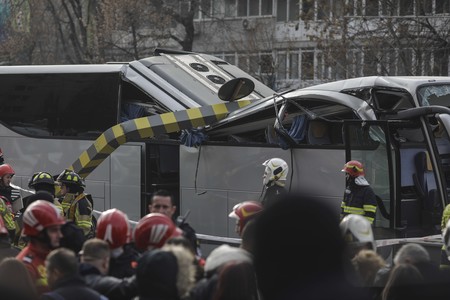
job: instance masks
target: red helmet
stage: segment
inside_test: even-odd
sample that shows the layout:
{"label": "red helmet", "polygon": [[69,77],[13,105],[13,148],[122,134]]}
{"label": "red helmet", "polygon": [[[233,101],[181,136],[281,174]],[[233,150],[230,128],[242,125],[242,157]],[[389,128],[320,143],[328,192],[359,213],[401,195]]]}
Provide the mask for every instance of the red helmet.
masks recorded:
{"label": "red helmet", "polygon": [[120,247],[130,242],[130,227],[128,218],[126,214],[119,210],[114,208],[104,211],[100,216],[97,223],[96,232],[96,237],[104,240],[108,242],[111,249],[115,249]]}
{"label": "red helmet", "polygon": [[157,248],[161,248],[169,238],[179,236],[181,237],[182,231],[176,227],[174,223],[170,218],[163,214],[159,213],[150,213],[142,218],[138,223],[135,228],[134,233],[134,239],[136,247],[141,250]]}
{"label": "red helmet", "polygon": [[65,222],[64,218],[61,216],[60,211],[55,205],[47,201],[43,200],[37,200],[29,205],[25,211],[23,217],[23,234],[29,236],[37,236],[42,231],[46,228],[57,225],[63,225]]}
{"label": "red helmet", "polygon": [[363,166],[361,162],[354,160],[352,160],[346,163],[341,171],[344,172],[348,173],[349,175],[353,177],[364,176],[365,174]]}
{"label": "red helmet", "polygon": [[9,234],[7,229],[4,223],[3,217],[0,214],[0,235],[7,235]]}
{"label": "red helmet", "polygon": [[11,174],[14,175],[15,173],[14,169],[8,164],[2,164],[4,165],[0,165],[0,178],[4,177],[3,176],[7,174]]}
{"label": "red helmet", "polygon": [[262,212],[262,206],[260,202],[254,201],[247,201],[234,205],[233,210],[229,215],[230,218],[233,218],[239,220],[239,234],[241,234],[243,229],[247,223],[249,221],[255,217],[261,210]]}

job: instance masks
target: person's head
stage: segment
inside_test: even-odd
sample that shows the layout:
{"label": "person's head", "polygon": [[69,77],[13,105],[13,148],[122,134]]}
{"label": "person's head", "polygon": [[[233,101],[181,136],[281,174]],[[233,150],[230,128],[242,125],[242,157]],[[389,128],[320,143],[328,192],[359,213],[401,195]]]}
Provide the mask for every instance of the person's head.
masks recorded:
{"label": "person's head", "polygon": [[178,266],[176,257],[173,253],[159,249],[145,252],[138,260],[136,271],[136,280],[138,288],[138,295],[142,297],[152,297],[164,299],[179,299],[178,295],[177,286]]}
{"label": "person's head", "polygon": [[360,250],[366,249],[370,249],[376,251],[376,245],[371,225],[369,221],[363,216],[359,215],[350,214],[345,216],[340,223],[340,227],[342,235],[347,245],[347,249],[349,257],[350,258],[354,257]]}
{"label": "person's head", "polygon": [[252,257],[250,253],[245,250],[241,248],[234,247],[224,244],[212,250],[207,258],[205,263],[204,270],[207,277],[210,277],[214,274],[220,271],[223,266],[227,264],[232,262],[236,263],[243,262],[252,263]]}
{"label": "person's head", "polygon": [[110,249],[108,243],[105,241],[97,238],[94,238],[86,240],[80,253],[81,255],[81,262],[90,264],[94,266],[99,270],[101,274],[105,275],[108,274],[109,269],[110,253]]}
{"label": "person's head", "polygon": [[74,252],[66,248],[60,248],[54,250],[50,252],[46,258],[45,263],[48,284],[51,289],[55,288],[55,283],[60,280],[66,278],[75,277],[78,273],[78,261],[77,257]]}
{"label": "person's head", "polygon": [[253,254],[255,271],[262,296],[266,299],[275,299],[288,289],[293,288],[300,289],[321,284],[327,280],[335,281],[344,280],[346,271],[350,266],[350,262],[344,259],[345,243],[340,232],[338,215],[333,207],[324,199],[317,197],[310,197],[303,195],[291,194],[285,196],[279,201],[274,202],[270,209],[264,209],[255,220],[254,250]]}
{"label": "person's head", "polygon": [[185,298],[194,285],[195,283],[196,268],[194,264],[194,255],[192,252],[181,245],[167,244],[163,246],[162,250],[172,253],[175,257],[177,262],[178,269],[177,280],[176,284],[179,297],[181,298]]}
{"label": "person's head", "polygon": [[226,264],[220,271],[218,276],[217,287],[213,296],[213,300],[229,300],[227,299],[239,300],[258,299],[258,292],[255,275],[253,267],[250,263],[244,262],[237,263],[235,262]]}
{"label": "person's head", "polygon": [[15,172],[13,168],[8,164],[2,164],[4,165],[0,165],[0,184],[5,187],[9,187],[12,179],[15,174]]}
{"label": "person's head", "polygon": [[105,240],[109,245],[110,249],[114,251],[117,249],[121,248],[126,244],[130,242],[131,233],[131,229],[127,215],[121,211],[117,209],[113,208],[105,211],[101,214],[97,222],[96,233],[96,237],[100,239]]}
{"label": "person's head", "polygon": [[159,190],[153,194],[151,200],[151,201],[148,207],[150,213],[160,213],[172,218],[176,210],[176,207],[173,202],[173,195],[169,192],[166,190]]}
{"label": "person's head", "polygon": [[263,177],[263,184],[268,187],[276,184],[283,186],[286,180],[288,172],[288,166],[286,162],[282,159],[278,158],[273,158],[265,161],[262,165],[265,166],[265,169]]}
{"label": "person's head", "polygon": [[376,275],[379,269],[386,267],[386,263],[381,256],[378,255],[375,251],[371,250],[361,250],[354,256],[352,260],[352,264],[356,272],[361,277],[362,281],[365,286],[372,286]]}
{"label": "person's head", "polygon": [[417,286],[424,283],[424,278],[418,268],[410,264],[401,264],[395,266],[390,273],[388,280],[382,293],[382,300],[395,299],[425,299],[422,297],[418,297],[417,292]]}
{"label": "person's head", "polygon": [[24,292],[23,294],[32,297],[29,299],[37,299],[37,293],[35,285],[29,272],[25,265],[22,261],[12,257],[8,257],[3,259],[0,263],[0,282],[5,283],[10,287],[15,290]]}
{"label": "person's head", "polygon": [[33,189],[36,191],[46,191],[52,194],[53,196],[55,193],[55,182],[52,175],[50,173],[46,172],[37,172],[32,175],[28,184],[28,187]]}
{"label": "person's head", "polygon": [[247,201],[235,205],[229,215],[230,218],[236,219],[236,226],[235,231],[241,236],[244,228],[247,223],[255,217],[258,213],[262,211],[262,206],[260,202],[252,201]]}
{"label": "person's head", "polygon": [[82,193],[84,191],[85,185],[84,179],[78,175],[78,174],[71,170],[65,170],[59,174],[56,180],[60,186],[59,196],[63,196],[67,194],[67,193],[76,194]]}
{"label": "person's head", "polygon": [[139,220],[134,230],[134,241],[137,248],[142,251],[155,249],[156,248],[161,248],[166,242],[169,238],[182,235],[182,231],[176,227],[173,221],[167,216],[163,214],[159,213],[150,213]]}
{"label": "person's head", "polygon": [[60,247],[60,241],[63,236],[61,231],[61,227],[65,222],[64,218],[61,215],[59,210],[55,205],[44,200],[37,200],[28,206],[23,215],[23,234],[29,237],[32,242],[39,242],[46,247],[50,249],[54,249]]}
{"label": "person's head", "polygon": [[427,250],[422,246],[418,244],[412,243],[408,243],[410,244],[403,245],[394,257],[394,265],[405,264],[413,264],[413,265],[421,263],[430,261],[430,256]]}
{"label": "person's head", "polygon": [[365,174],[364,168],[362,163],[356,160],[351,160],[346,163],[341,171],[341,172],[345,172],[347,181],[351,179],[353,179],[360,176],[364,176]]}

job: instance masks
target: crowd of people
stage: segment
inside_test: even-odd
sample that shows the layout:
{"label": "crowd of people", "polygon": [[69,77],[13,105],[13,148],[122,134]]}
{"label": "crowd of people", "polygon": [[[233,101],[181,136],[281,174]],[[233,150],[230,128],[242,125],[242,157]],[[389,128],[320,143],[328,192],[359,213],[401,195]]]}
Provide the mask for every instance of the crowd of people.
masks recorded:
{"label": "crowd of people", "polygon": [[[347,185],[341,207],[341,216],[337,215],[328,202],[310,196],[290,193],[283,188],[289,170],[285,160],[274,158],[262,163],[265,168],[263,182],[266,191],[260,201],[247,201],[236,204],[228,216],[236,221],[236,232],[241,238],[241,246],[220,245],[204,258],[194,230],[184,219],[174,220],[176,209],[173,197],[168,191],[160,190],[153,193],[148,208],[148,214],[141,218],[133,228],[125,212],[115,208],[103,211],[97,221],[93,216],[93,200],[85,191],[84,179],[71,170],[65,170],[55,178],[49,172],[37,172],[30,178],[29,187],[35,190],[34,195],[24,198],[23,209],[13,213],[10,183],[14,175],[14,169],[8,164],[0,164],[0,299],[67,299],[216,300],[365,299],[382,300],[405,299],[443,299],[450,296],[450,272],[433,263],[427,250],[418,244],[405,244],[395,255],[391,266],[378,253],[372,229],[376,208],[375,196],[364,176],[364,166],[358,161],[347,162],[342,170],[346,173]],[[450,229],[444,231],[444,257],[450,256]]]}

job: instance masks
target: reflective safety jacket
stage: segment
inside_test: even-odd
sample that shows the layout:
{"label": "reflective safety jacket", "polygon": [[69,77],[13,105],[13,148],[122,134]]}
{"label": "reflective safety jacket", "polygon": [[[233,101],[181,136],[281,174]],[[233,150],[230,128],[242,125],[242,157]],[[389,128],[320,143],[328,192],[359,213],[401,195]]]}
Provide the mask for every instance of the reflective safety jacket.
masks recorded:
{"label": "reflective safety jacket", "polygon": [[75,194],[67,193],[62,200],[61,204],[65,217],[67,221],[73,221],[77,226],[83,230],[85,237],[89,238],[94,237],[95,231],[92,213],[93,209],[91,201],[87,197],[87,195],[83,193],[79,194]]}
{"label": "reflective safety jacket", "polygon": [[347,188],[344,195],[344,198],[341,204],[341,220],[345,215],[352,214],[361,215],[365,217],[372,225],[375,218],[376,211],[377,207],[376,201],[375,194],[370,186],[361,186],[351,183]]}
{"label": "reflective safety jacket", "polygon": [[45,266],[45,260],[47,256],[50,251],[49,249],[44,249],[37,244],[31,242],[15,257],[24,263],[30,274],[32,279],[35,284],[39,294],[41,294],[49,291]]}
{"label": "reflective safety jacket", "polygon": [[[6,227],[10,233],[15,233],[16,226],[14,220],[14,216],[11,203],[5,198],[0,196],[0,214],[3,218]],[[14,236],[10,236],[12,240],[13,238],[14,240]]]}

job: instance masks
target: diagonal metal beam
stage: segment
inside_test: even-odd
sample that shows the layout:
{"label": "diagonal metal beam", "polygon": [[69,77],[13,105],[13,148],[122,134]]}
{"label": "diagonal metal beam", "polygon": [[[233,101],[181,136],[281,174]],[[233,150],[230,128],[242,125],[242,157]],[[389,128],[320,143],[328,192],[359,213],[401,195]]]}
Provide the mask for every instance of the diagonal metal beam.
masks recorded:
{"label": "diagonal metal beam", "polygon": [[159,134],[176,132],[184,129],[188,129],[212,124],[224,118],[231,112],[249,104],[253,101],[245,100],[239,101],[231,102],[173,112],[130,120],[116,125],[110,128],[100,135],[94,143],[85,151],[78,158],[69,169],[72,169],[82,177],[85,178],[98,166],[114,151],[121,145],[132,139],[141,138],[149,138]]}

